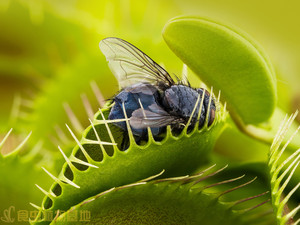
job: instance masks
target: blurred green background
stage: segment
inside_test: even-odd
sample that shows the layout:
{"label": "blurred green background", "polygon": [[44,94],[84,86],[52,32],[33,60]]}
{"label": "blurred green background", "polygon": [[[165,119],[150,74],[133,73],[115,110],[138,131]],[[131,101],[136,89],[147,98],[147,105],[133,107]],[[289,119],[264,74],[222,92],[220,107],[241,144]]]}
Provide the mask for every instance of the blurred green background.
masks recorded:
{"label": "blurred green background", "polygon": [[[240,28],[252,36],[265,50],[270,57],[277,74],[278,82],[278,106],[289,114],[300,108],[300,16],[299,12],[300,4],[295,0],[287,2],[280,1],[236,0],[221,1],[199,0],[167,0],[163,1],[153,0],[103,0],[99,1],[53,0],[0,0],[0,141],[11,127],[15,129],[2,150],[4,154],[11,151],[32,130],[32,134],[23,154],[31,153],[33,149],[38,149],[34,154],[36,159],[35,164],[39,169],[41,165],[58,172],[62,161],[57,150],[57,144],[67,148],[73,145],[64,124],[71,124],[77,135],[88,125],[88,116],[82,98],[88,97],[93,113],[100,107],[91,85],[94,80],[106,100],[110,98],[118,91],[118,84],[109,70],[106,62],[98,47],[99,41],[105,37],[114,36],[122,38],[137,46],[157,62],[162,63],[170,73],[181,74],[182,63],[168,48],[160,35],[167,20],[180,15],[196,15],[209,17]],[[216,151],[231,160],[257,162],[266,160],[269,147],[250,139],[237,131],[232,125],[224,133],[216,145]],[[66,103],[71,108],[81,125],[71,122],[65,111]],[[25,207],[30,199],[39,201],[42,195],[33,195],[22,201],[21,207]],[[197,84],[196,78],[191,77],[192,83]],[[66,132],[66,137],[58,131]]]}
{"label": "blurred green background", "polygon": [[[111,98],[118,89],[117,83],[108,69],[105,60],[98,47],[99,40],[109,36],[116,36],[127,40],[140,48],[158,62],[163,64],[170,73],[181,74],[182,64],[167,47],[162,38],[161,33],[166,22],[173,17],[180,15],[198,15],[213,18],[240,28],[250,34],[265,50],[270,57],[276,70],[278,79],[278,104],[285,111],[290,113],[300,106],[299,76],[300,66],[298,62],[300,58],[299,30],[300,20],[298,11],[299,5],[296,0],[285,3],[278,1],[199,1],[179,1],[174,0],[160,1],[132,1],[126,0],[110,1],[42,1],[1,0],[0,5],[0,59],[0,134],[5,134],[11,126],[21,134],[33,131],[31,141],[35,143],[42,139],[46,147],[50,149],[58,144],[51,145],[56,135],[55,128],[58,124],[65,131],[64,124],[69,121],[62,104],[68,103],[81,122],[84,129],[88,121],[81,99],[82,93],[86,94],[94,111],[99,107],[92,92],[90,82],[95,80],[106,100]],[[231,144],[230,151],[236,149],[241,144],[237,142]],[[234,157],[247,159],[248,155],[245,149],[245,157],[241,155]],[[228,139],[225,132],[224,141]],[[77,127],[78,134],[81,127]],[[254,147],[261,144],[254,143]]]}

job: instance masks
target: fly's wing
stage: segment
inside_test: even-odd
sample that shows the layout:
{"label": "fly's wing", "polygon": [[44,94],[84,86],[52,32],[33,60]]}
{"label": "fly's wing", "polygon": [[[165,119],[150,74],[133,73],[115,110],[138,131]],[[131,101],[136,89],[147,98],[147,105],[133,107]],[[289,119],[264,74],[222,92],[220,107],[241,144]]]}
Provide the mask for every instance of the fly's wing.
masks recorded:
{"label": "fly's wing", "polygon": [[158,84],[160,81],[171,86],[176,83],[174,81],[171,77],[166,70],[165,70],[139,49],[127,42],[123,40],[118,38],[111,37],[102,40],[99,44],[100,49],[105,56],[108,62],[110,68],[112,72],[118,81],[121,88],[124,88],[138,82],[147,82],[153,84]]}
{"label": "fly's wing", "polygon": [[162,108],[155,104],[151,105],[150,105],[148,110],[145,110],[142,108],[135,110],[130,118],[130,125],[136,129],[140,129],[150,127],[160,127],[165,126],[176,123],[180,123],[182,119],[178,117],[170,115],[164,110]]}

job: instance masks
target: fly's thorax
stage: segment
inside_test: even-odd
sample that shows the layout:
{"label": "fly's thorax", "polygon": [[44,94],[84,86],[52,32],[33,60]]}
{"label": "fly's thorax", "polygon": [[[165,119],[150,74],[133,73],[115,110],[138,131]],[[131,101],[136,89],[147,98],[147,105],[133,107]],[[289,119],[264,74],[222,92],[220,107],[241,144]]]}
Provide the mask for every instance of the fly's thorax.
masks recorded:
{"label": "fly's thorax", "polygon": [[206,113],[208,113],[208,126],[210,126],[213,122],[215,118],[216,106],[215,99],[207,90],[202,88],[199,88],[195,90],[202,96],[203,96],[203,91],[205,92],[204,95],[203,105],[205,108]]}
{"label": "fly's thorax", "polygon": [[[167,89],[164,93],[163,100],[163,104],[166,109],[167,109],[169,113],[180,117],[188,119],[192,114],[194,108],[196,104],[199,94],[197,91],[190,87],[183,85],[174,85]],[[195,112],[193,115],[193,119],[197,119],[199,111],[202,96],[200,94],[200,100],[197,107]],[[204,117],[205,113],[205,107],[201,107],[201,113],[200,117]]]}
{"label": "fly's thorax", "polygon": [[203,95],[203,91],[205,92],[204,95],[204,103],[203,103],[207,110],[209,105],[210,99],[211,99],[210,107],[214,108],[215,109],[216,109],[215,100],[213,96],[211,96],[211,95],[206,89],[200,88],[196,88],[198,89],[194,89],[202,96]]}

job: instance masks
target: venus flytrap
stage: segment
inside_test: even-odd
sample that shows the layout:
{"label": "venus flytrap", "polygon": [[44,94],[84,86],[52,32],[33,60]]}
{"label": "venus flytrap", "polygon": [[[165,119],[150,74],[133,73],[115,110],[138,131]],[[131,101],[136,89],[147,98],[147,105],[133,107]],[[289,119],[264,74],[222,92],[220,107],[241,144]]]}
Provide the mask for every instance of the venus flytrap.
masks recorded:
{"label": "venus flytrap", "polygon": [[276,78],[272,67],[267,57],[249,37],[234,29],[226,25],[208,19],[197,17],[179,17],[169,21],[165,26],[163,33],[163,37],[168,45],[174,52],[188,66],[208,85],[212,85],[218,90],[222,90],[222,96],[221,100],[228,103],[230,113],[235,117],[239,117],[242,122],[246,124],[258,124],[267,121],[274,111],[276,100]]}
{"label": "venus flytrap", "polygon": [[[230,115],[241,130],[251,136],[268,143],[272,138],[271,133],[262,128],[262,123],[267,123],[276,107],[276,84],[274,72],[268,59],[256,44],[245,35],[227,26],[206,19],[191,17],[182,17],[173,20],[166,25],[163,35],[170,48],[205,82],[221,92],[215,102],[218,109],[212,124],[208,126],[213,94],[212,87],[204,125],[200,128],[197,122],[193,129],[188,128],[199,101],[201,110],[204,105],[204,97],[199,95],[189,120],[181,132],[173,132],[169,124],[166,129],[159,137],[153,135],[148,126],[148,140],[137,141],[132,132],[124,101],[121,106],[124,114],[124,119],[109,120],[108,117],[113,106],[110,101],[90,119],[91,125],[82,132],[82,136],[79,140],[70,127],[67,127],[76,144],[72,152],[68,157],[60,147],[58,148],[66,162],[57,178],[46,169],[44,170],[54,181],[49,191],[39,188],[46,195],[41,206],[32,205],[41,212],[31,224],[67,224],[65,220],[72,211],[80,209],[91,210],[94,222],[107,223],[111,222],[122,223],[137,223],[141,221],[150,223],[183,224],[196,224],[200,221],[206,224],[267,224],[273,219],[263,221],[259,215],[262,211],[254,215],[254,221],[245,214],[267,202],[266,200],[245,209],[235,209],[236,206],[265,194],[260,194],[231,202],[224,202],[220,197],[242,187],[251,182],[234,186],[217,194],[205,191],[237,181],[243,177],[227,179],[220,178],[211,183],[205,183],[207,179],[219,173],[219,170],[202,177],[203,173],[190,175],[209,162],[213,146],[226,125],[227,116],[226,103],[222,106],[221,101],[228,102]],[[113,123],[126,122],[127,129],[120,128]],[[113,62],[122,73],[124,69],[120,62]],[[129,144],[124,147],[123,142],[125,136],[128,136]],[[142,55],[150,65],[151,69],[154,63],[144,55]],[[56,215],[53,221],[47,219],[48,214]],[[122,58],[124,63],[135,64],[126,58]],[[140,106],[145,117],[147,116],[140,99]],[[114,54],[110,54],[109,59],[120,59]],[[87,112],[92,115],[86,102]],[[159,174],[162,179],[158,180],[155,174]],[[164,211],[160,204],[169,210]],[[61,211],[69,211],[62,215]],[[161,67],[154,68],[163,71]]]}
{"label": "venus flytrap", "polygon": [[300,126],[298,128],[292,135],[284,146],[280,147],[284,137],[287,135],[287,132],[290,128],[298,112],[295,112],[287,121],[287,118],[284,119],[275,137],[270,149],[268,167],[269,165],[272,202],[278,225],[293,224],[300,224],[300,219],[293,221],[293,217],[298,213],[300,209],[299,205],[293,209],[289,209],[288,202],[300,186],[300,182],[287,193],[286,195],[283,193],[287,186],[290,182],[292,177],[300,162],[300,148],[292,154],[282,162],[279,161],[283,158],[283,154],[286,149],[288,145],[295,136],[299,130]]}
{"label": "venus flytrap", "polygon": [[[264,193],[231,202],[222,201],[221,197],[231,192],[241,189],[245,189],[254,179],[219,192],[215,191],[211,193],[210,189],[214,187],[236,182],[238,180],[243,178],[243,176],[215,183],[207,180],[220,173],[226,168],[226,166],[220,169],[214,169],[214,165],[192,176],[177,177],[154,180],[157,176],[135,183],[110,189],[97,195],[91,197],[83,201],[66,212],[57,216],[51,224],[73,224],[66,218],[77,212],[90,212],[89,223],[110,224],[208,224],[212,225],[227,224],[241,224],[246,225],[272,222],[272,218],[265,216],[261,216],[257,215],[254,209],[265,203],[264,201],[249,208],[236,209],[237,206],[253,199],[260,198],[267,193]],[[77,224],[84,224],[86,221],[78,221]]]}
{"label": "venus flytrap", "polygon": [[169,126],[168,127],[164,139],[160,141],[155,140],[150,131],[148,141],[139,145],[136,143],[131,131],[128,119],[126,122],[129,129],[128,134],[130,142],[128,149],[122,151],[119,149],[122,139],[123,131],[116,127],[112,123],[117,121],[109,121],[107,118],[110,108],[100,110],[95,116],[89,127],[84,131],[82,139],[78,141],[70,128],[70,131],[77,144],[69,158],[63,154],[66,162],[58,178],[47,172],[55,181],[45,198],[41,207],[40,217],[32,224],[47,224],[50,222],[43,219],[43,214],[50,212],[54,213],[58,210],[67,210],[71,207],[92,196],[112,188],[131,183],[144,179],[164,170],[163,176],[170,177],[190,174],[194,171],[201,165],[207,163],[209,153],[213,147],[215,141],[222,131],[226,114],[221,106],[221,110],[217,112],[215,120],[211,126],[207,128],[208,118],[206,118],[206,125],[199,130],[198,125],[191,131],[184,129],[180,135],[174,136]]}
{"label": "venus flytrap", "polygon": [[[49,10],[43,5],[30,11],[26,2],[10,1],[1,16],[4,29],[1,36],[4,40],[9,39],[13,51],[3,55],[0,70],[6,74],[23,76],[22,83],[35,82],[36,78],[45,82],[32,101],[16,98],[16,107],[12,115],[19,115],[21,120],[15,120],[15,128],[33,130],[31,146],[38,145],[41,138],[49,150],[54,139],[58,149],[50,151],[37,147],[38,152],[45,160],[37,162],[34,158],[35,152],[29,149],[24,156],[19,155],[20,150],[28,141],[29,135],[17,148],[7,155],[0,154],[0,186],[1,204],[5,203],[28,209],[21,204],[28,202],[41,213],[33,224],[76,224],[80,221],[64,221],[72,211],[81,209],[90,211],[94,223],[107,223],[194,224],[252,224],[259,225],[274,224],[274,220],[259,216],[265,212],[259,205],[268,202],[267,185],[256,189],[250,186],[252,178],[243,178],[243,174],[250,174],[259,170],[267,171],[261,164],[231,166],[226,170],[230,177],[225,177],[220,168],[214,171],[210,168],[199,173],[195,172],[211,163],[212,149],[221,132],[228,124],[226,106],[227,101],[230,115],[242,132],[266,143],[272,143],[276,123],[283,114],[272,116],[276,103],[276,82],[274,72],[268,58],[256,43],[240,31],[222,23],[197,17],[178,17],[165,26],[164,38],[172,50],[210,87],[214,87],[215,92],[222,90],[216,101],[221,108],[217,110],[215,122],[208,127],[208,117],[204,127],[191,130],[186,125],[181,133],[175,133],[169,127],[162,137],[154,137],[148,127],[149,139],[136,143],[126,118],[130,143],[125,149],[121,148],[124,132],[107,119],[112,105],[108,102],[95,116],[86,97],[91,95],[87,90],[90,80],[104,80],[111,85],[98,84],[106,95],[111,94],[113,79],[104,62],[98,57],[98,49],[93,45],[86,44],[85,37],[94,37],[91,27],[96,26],[96,30],[103,34],[111,34],[116,29],[120,35],[127,32],[129,40],[139,42],[139,46],[149,45],[155,55],[165,59],[165,63],[174,62],[161,45],[151,43],[157,36],[155,30],[161,26],[159,21],[169,17],[168,10],[157,14],[154,21],[146,19],[141,22],[141,18],[164,9],[162,5],[151,1],[145,11],[125,0],[121,11],[118,2],[98,3],[104,15],[96,9],[93,16],[86,18],[86,7],[76,6],[71,16],[58,9]],[[299,187],[296,168],[299,163],[299,150],[290,155],[283,163],[279,163],[285,148],[298,149],[300,139],[298,133],[291,143],[284,136],[288,126],[283,126],[272,146],[269,161],[271,180],[271,195],[278,224],[292,223],[292,217],[299,211],[299,206],[285,212],[286,202],[294,199],[292,195]],[[74,140],[70,141],[59,126],[66,121],[61,105],[66,101],[70,105],[65,107],[72,121],[67,128]],[[142,33],[149,39],[140,42],[140,32],[128,32],[137,25],[143,27]],[[89,116],[84,115],[85,122],[90,122],[89,128],[80,118],[83,107]],[[71,142],[75,146],[72,153],[65,147]],[[32,167],[38,163],[44,163],[42,170]],[[288,184],[291,191],[284,197],[283,192]],[[83,104],[78,104],[82,91],[87,93],[82,96]],[[18,105],[27,109],[18,114]],[[49,190],[47,178],[52,179],[53,183]],[[8,133],[0,143],[0,148],[8,138]],[[59,155],[65,165],[57,161],[55,155]],[[258,179],[251,184],[258,183],[261,173],[255,173]],[[42,198],[38,194],[45,196],[42,204],[36,203]],[[62,170],[57,177],[53,168]],[[80,127],[71,114],[77,115]],[[224,161],[218,160],[218,166],[225,165]],[[245,198],[236,193],[243,190]],[[242,207],[243,203],[250,204],[250,208]],[[103,105],[103,99],[98,98],[99,105]],[[234,191],[237,201],[229,193]],[[251,200],[259,200],[259,203],[251,204]],[[236,149],[237,154],[242,154],[242,149]],[[46,161],[56,166],[45,166]],[[57,137],[53,139],[54,125]],[[98,93],[97,87],[93,86],[93,91]],[[259,189],[261,194],[252,193]],[[101,14],[101,21],[95,16]],[[266,130],[269,126],[273,131]],[[19,57],[12,57],[15,53]],[[54,218],[48,217],[52,213]],[[238,183],[245,180],[244,184]]]}
{"label": "venus flytrap", "polygon": [[[17,157],[17,156],[19,152],[24,146],[30,137],[32,133],[31,131],[18,146],[11,150],[7,154],[3,155],[0,153],[0,157],[3,159],[8,158],[13,158]],[[3,147],[5,143],[9,137],[11,133],[13,130],[13,128],[12,127],[4,137],[0,143],[0,151]]]}
{"label": "venus flytrap", "polygon": [[13,129],[14,128],[11,128],[1,141],[0,144],[0,151],[3,147],[3,146],[8,138]]}
{"label": "venus flytrap", "polygon": [[[182,16],[172,19],[166,24],[163,32],[163,36],[166,42],[173,52],[203,80],[206,84],[211,85],[218,90],[222,90],[222,96],[221,101],[226,101],[228,105],[228,110],[237,127],[244,133],[253,138],[268,144],[271,144],[276,131],[276,121],[283,119],[277,108],[276,113],[273,115],[276,105],[277,94],[276,87],[276,78],[274,70],[268,57],[257,43],[246,34],[240,30],[228,25],[217,22],[207,18]],[[299,145],[299,141],[295,140],[289,145],[295,150]]]}
{"label": "venus flytrap", "polygon": [[[0,195],[1,203],[0,210],[1,214],[0,219],[3,224],[6,221],[17,221],[18,218],[15,217],[20,210],[29,212],[34,210],[29,204],[30,201],[38,201],[43,195],[39,190],[34,187],[34,184],[38,181],[41,187],[48,187],[51,183],[47,177],[43,176],[43,173],[39,166],[35,166],[39,163],[39,159],[35,156],[42,147],[39,142],[33,149],[28,149],[28,141],[31,135],[31,133],[24,137],[11,129],[0,142],[0,151],[3,145],[7,153],[5,154],[0,153]],[[13,207],[15,214],[8,215],[4,213],[4,212]],[[28,222],[20,222],[20,224],[28,224]],[[10,137],[14,135],[18,137]],[[22,137],[22,141],[18,136]],[[16,147],[9,147],[12,146],[17,145]],[[21,150],[23,154],[20,154]]]}

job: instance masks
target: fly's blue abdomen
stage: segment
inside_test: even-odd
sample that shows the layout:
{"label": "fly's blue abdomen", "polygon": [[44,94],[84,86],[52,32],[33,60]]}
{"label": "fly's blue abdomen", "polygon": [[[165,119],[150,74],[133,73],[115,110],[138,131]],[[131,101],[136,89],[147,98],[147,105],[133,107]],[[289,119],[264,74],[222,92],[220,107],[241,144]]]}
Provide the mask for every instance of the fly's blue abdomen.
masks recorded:
{"label": "fly's blue abdomen", "polygon": [[[146,110],[148,109],[150,105],[157,104],[157,100],[159,97],[159,91],[153,85],[145,83],[140,83],[127,87],[114,97],[115,104],[112,108],[108,118],[110,120],[119,119],[123,119],[125,118],[122,106],[123,102],[126,111],[127,117],[130,118],[135,110],[140,109],[142,103],[142,107]],[[138,129],[131,127],[134,135],[144,137],[142,136],[147,136],[147,128]],[[127,129],[126,122],[117,122],[113,124],[118,126],[122,129],[126,131]],[[158,135],[162,128],[158,127],[152,127],[151,130],[154,135]]]}

